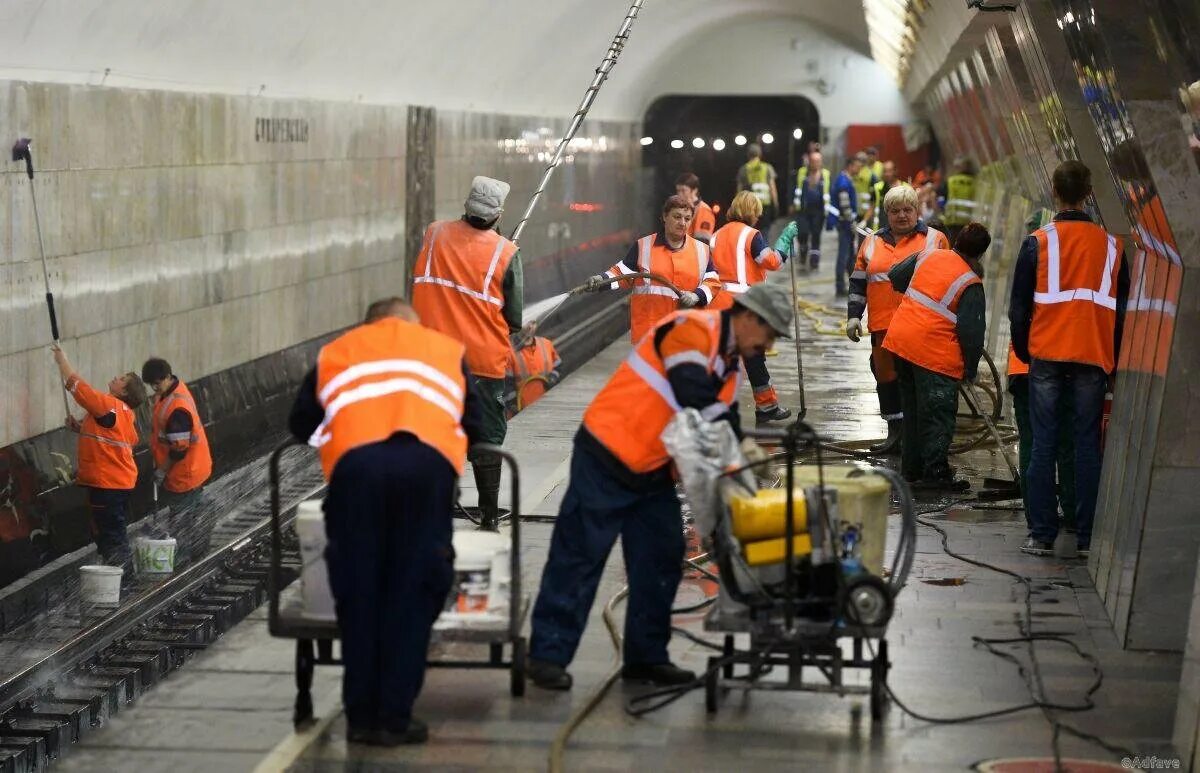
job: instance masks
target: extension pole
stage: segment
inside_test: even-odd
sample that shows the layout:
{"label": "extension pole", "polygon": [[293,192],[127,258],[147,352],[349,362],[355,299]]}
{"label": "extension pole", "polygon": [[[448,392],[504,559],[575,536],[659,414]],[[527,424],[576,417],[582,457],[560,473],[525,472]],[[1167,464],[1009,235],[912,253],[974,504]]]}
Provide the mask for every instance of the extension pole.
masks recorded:
{"label": "extension pole", "polygon": [[[57,344],[60,340],[53,294],[50,287],[46,257],[34,182],[34,171],[30,146],[31,138],[22,138],[17,140],[12,149],[12,160],[16,162],[24,160],[29,181],[37,236],[43,273],[45,293],[53,342]],[[64,387],[62,394],[64,407],[67,417],[72,416]]]}
{"label": "extension pole", "polygon": [[595,72],[595,77],[586,90],[580,105],[575,114],[568,130],[558,144],[557,148],[523,214],[509,239],[518,244],[525,226],[532,215],[537,202],[546,189],[554,171],[561,162],[567,148],[584,121],[599,91],[615,64],[627,41],[633,24],[645,0],[633,0],[619,31],[613,39],[603,60]]}
{"label": "extension pole", "polygon": [[1005,447],[1003,440],[991,416],[982,412],[973,397],[974,383],[967,383],[962,390],[963,395],[972,409],[982,417],[998,448],[1013,476],[1013,482],[1019,485],[1021,476],[1008,451]]}
{"label": "extension pole", "polygon": [[793,255],[788,261],[789,265],[793,306],[793,335],[800,402],[797,419],[802,420],[806,417],[806,395],[801,351],[800,330],[798,303],[798,289],[795,262],[797,256]]}

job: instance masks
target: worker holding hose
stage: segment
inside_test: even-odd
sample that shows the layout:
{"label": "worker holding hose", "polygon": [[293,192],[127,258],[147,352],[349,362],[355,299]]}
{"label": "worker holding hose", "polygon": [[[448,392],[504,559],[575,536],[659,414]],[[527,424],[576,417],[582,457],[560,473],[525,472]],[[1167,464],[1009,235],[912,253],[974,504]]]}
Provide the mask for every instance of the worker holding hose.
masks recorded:
{"label": "worker holding hose", "polygon": [[[732,307],[734,299],[767,278],[767,272],[779,269],[783,262],[779,254],[770,247],[762,234],[754,227],[762,211],[762,204],[754,194],[743,190],[735,196],[727,214],[728,222],[715,234],[711,243],[714,263],[722,284],[722,292],[709,307],[720,311]],[[792,413],[779,404],[777,392],[771,382],[765,357],[746,357],[744,363],[752,388],[755,405],[756,425],[789,419]]]}
{"label": "worker holding hose", "polygon": [[[594,292],[633,286],[633,296],[630,303],[631,340],[636,344],[664,317],[679,308],[703,308],[712,302],[721,291],[718,274],[712,262],[708,245],[688,235],[687,230],[694,213],[692,202],[677,194],[667,198],[662,209],[662,229],[657,233],[642,237],[629,250],[625,257],[605,273],[592,277],[585,286],[586,291]],[[682,290],[681,295],[649,278],[623,281],[620,277],[640,272],[650,272],[660,275]]]}
{"label": "worker holding hose", "polygon": [[729,310],[683,310],[667,315],[641,340],[589,406],[574,441],[568,489],[555,522],[550,549],[532,619],[529,676],[539,687],[564,691],[573,685],[567,669],[576,652],[605,564],[617,537],[621,536],[629,587],[629,604],[625,625],[623,678],[663,685],[688,684],[696,675],[671,663],[666,649],[671,635],[671,608],[681,576],[685,546],[671,460],[659,436],[679,409],[694,408],[711,422],[727,421],[740,436],[736,400],[743,358],[761,357],[778,336],[787,337],[793,314],[790,294],[783,288],[763,283],[738,296]]}
{"label": "worker holding hose", "polygon": [[898,262],[915,253],[928,253],[936,249],[949,249],[950,244],[943,233],[925,224],[917,215],[917,193],[907,183],[890,188],[882,201],[889,225],[864,240],[851,276],[846,331],[849,340],[858,343],[863,331],[862,318],[865,312],[872,346],[870,365],[876,384],[881,416],[888,424],[887,439],[870,449],[873,454],[896,453],[899,449],[904,417],[894,357],[882,344],[902,296],[892,286],[887,274]]}
{"label": "worker holding hose", "polygon": [[[511,351],[510,335],[521,330],[523,313],[523,270],[517,246],[496,231],[510,187],[508,183],[480,176],[474,178],[461,219],[434,222],[426,229],[424,241],[413,270],[412,303],[423,325],[461,341],[466,347],[468,365],[483,396],[484,424],[483,442],[501,446],[506,438],[507,420],[504,401],[506,367]],[[471,463],[478,494],[481,528],[496,531],[499,520],[498,497],[501,478],[500,458],[472,456]]]}
{"label": "worker holding hose", "polygon": [[343,697],[350,742],[389,747],[426,741],[427,725],[412,716],[412,706],[422,687],[432,625],[443,607],[453,577],[452,514],[457,479],[462,473],[469,443],[477,442],[484,428],[482,406],[469,375],[464,346],[455,339],[422,326],[412,308],[400,298],[390,298],[371,303],[363,323],[325,345],[302,384],[289,417],[289,428],[294,437],[317,447],[329,488],[323,506],[328,543],[325,554],[341,637],[344,668]]}
{"label": "worker holding hose", "polygon": [[84,381],[74,369],[63,350],[56,343],[51,349],[66,390],[86,413],[82,420],[67,416],[67,427],[79,435],[77,484],[87,489],[92,531],[102,560],[107,565],[129,567],[132,556],[126,532],[126,513],[129,497],[137,482],[138,473],[132,450],[139,440],[134,412],[145,400],[145,389],[135,373],[130,372],[114,377],[108,384],[107,392],[101,393]]}
{"label": "worker holding hose", "polygon": [[512,396],[509,410],[514,414],[533,404],[552,386],[557,383],[560,377],[559,371],[562,361],[551,339],[536,335],[536,325],[529,322],[514,339],[507,370],[506,378],[512,382]]}
{"label": "worker holding hose", "polygon": [[965,491],[970,482],[956,478],[947,460],[956,422],[958,383],[974,381],[982,354],[986,327],[982,257],[992,239],[983,225],[972,222],[962,229],[953,250],[938,250],[904,259],[888,272],[895,291],[904,293],[881,345],[895,356],[904,416],[901,473],[915,490],[940,491]]}

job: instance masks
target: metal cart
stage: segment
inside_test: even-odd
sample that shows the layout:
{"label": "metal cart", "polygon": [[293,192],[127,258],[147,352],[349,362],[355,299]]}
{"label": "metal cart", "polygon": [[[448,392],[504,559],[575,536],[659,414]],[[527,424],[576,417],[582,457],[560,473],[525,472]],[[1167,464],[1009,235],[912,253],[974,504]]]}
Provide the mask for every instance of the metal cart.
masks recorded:
{"label": "metal cart", "polygon": [[[828,693],[869,695],[871,718],[876,721],[882,719],[887,700],[886,680],[889,667],[886,633],[896,595],[903,586],[915,554],[915,515],[910,494],[902,479],[891,469],[859,465],[865,470],[887,477],[900,501],[903,518],[901,534],[888,579],[865,573],[847,581],[837,561],[810,565],[808,577],[799,578],[792,540],[795,531],[792,495],[795,459],[802,450],[818,448],[820,441],[810,428],[798,423],[782,431],[747,432],[750,436],[782,443],[787,487],[785,560],[782,588],[770,593],[749,593],[735,586],[737,549],[729,540],[729,508],[722,511],[714,544],[721,575],[722,594],[728,594],[734,603],[716,603],[705,619],[705,630],[724,633],[722,654],[711,657],[705,677],[706,709],[715,713],[723,693],[729,690],[811,691]],[[833,506],[823,486],[806,491],[810,513],[821,512],[814,524],[813,544],[817,544]],[[869,685],[845,683],[845,675],[852,670],[869,672]],[[738,651],[734,645],[736,634],[750,634],[750,648]],[[775,668],[786,669],[783,681],[769,681],[762,678]],[[843,653],[842,641],[851,639],[851,655]]]}
{"label": "metal cart", "polygon": [[[294,518],[294,510],[282,512],[280,493],[280,459],[287,448],[301,444],[290,440],[271,453],[269,466],[271,503],[271,562],[268,580],[269,598],[269,631],[273,637],[296,639],[295,675],[297,690],[293,718],[294,725],[300,728],[313,720],[311,689],[315,666],[340,665],[342,660],[333,656],[333,642],[341,637],[337,623],[306,616],[298,596],[286,604],[281,603],[281,593],[290,580],[291,567],[285,567],[283,531]],[[515,457],[497,446],[480,444],[472,447],[472,453],[491,453],[501,457],[509,467],[511,478],[511,574],[509,618],[503,626],[440,629],[433,632],[432,641],[488,645],[488,658],[479,660],[431,660],[428,667],[487,669],[507,669],[510,673],[510,692],[515,698],[524,695],[526,681],[526,638],[520,634],[530,605],[521,585],[521,561],[519,468]],[[511,648],[511,656],[505,660],[505,645]]]}

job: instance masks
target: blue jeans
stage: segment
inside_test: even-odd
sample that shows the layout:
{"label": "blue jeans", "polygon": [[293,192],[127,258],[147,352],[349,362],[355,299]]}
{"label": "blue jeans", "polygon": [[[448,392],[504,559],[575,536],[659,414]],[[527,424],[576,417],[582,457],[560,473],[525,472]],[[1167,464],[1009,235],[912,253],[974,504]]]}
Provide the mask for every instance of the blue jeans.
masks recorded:
{"label": "blue jeans", "polygon": [[852,224],[846,223],[839,223],[837,227],[838,233],[838,251],[835,269],[835,285],[837,293],[846,293],[847,281],[855,260],[855,232]]}
{"label": "blue jeans", "polygon": [[571,662],[583,633],[607,558],[618,536],[621,537],[630,591],[625,623],[624,662],[628,665],[655,665],[669,662],[667,647],[671,634],[671,609],[682,574],[681,566],[685,551],[680,505],[673,484],[642,493],[631,491],[610,476],[591,452],[581,448],[577,439],[572,457],[569,486],[554,526],[550,549],[532,619],[531,658],[565,666]]}
{"label": "blue jeans", "polygon": [[[1030,370],[1029,399],[1033,439],[1027,476],[1028,518],[1034,539],[1043,542],[1054,542],[1058,532],[1055,478],[1059,421],[1073,421],[1077,543],[1080,548],[1089,547],[1098,492],[1101,465],[1100,428],[1107,377],[1102,368],[1084,364],[1033,359]],[[1068,389],[1074,401],[1073,417],[1060,416],[1060,395]]]}
{"label": "blue jeans", "polygon": [[452,512],[456,474],[443,456],[411,435],[397,435],[385,441],[360,446],[344,454],[334,466],[323,508],[328,542],[325,553],[338,623],[341,631],[343,660],[343,702],[349,724],[362,729],[377,728],[403,732],[411,719],[412,706],[423,685],[431,628],[443,607],[453,579]]}

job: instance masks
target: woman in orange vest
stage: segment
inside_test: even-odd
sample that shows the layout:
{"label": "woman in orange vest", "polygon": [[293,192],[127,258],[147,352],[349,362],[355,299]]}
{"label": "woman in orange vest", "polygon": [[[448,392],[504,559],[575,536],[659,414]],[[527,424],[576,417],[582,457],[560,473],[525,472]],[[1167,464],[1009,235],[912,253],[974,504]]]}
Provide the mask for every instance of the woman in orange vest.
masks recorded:
{"label": "woman in orange vest", "polygon": [[671,609],[682,574],[681,567],[685,547],[671,459],[660,437],[667,424],[682,408],[696,409],[711,422],[726,421],[740,435],[736,404],[742,358],[762,355],[778,336],[786,336],[792,321],[792,296],[781,287],[761,283],[736,299],[733,307],[724,311],[692,310],[671,313],[637,344],[585,412],[582,426],[575,436],[568,489],[555,522],[549,553],[532,617],[529,674],[535,684],[545,689],[568,690],[573,681],[566,669],[578,648],[607,558],[619,535],[622,542],[630,589],[623,648],[623,678],[665,685],[689,684],[696,675],[670,663],[667,646],[671,636]]}
{"label": "woman in orange vest", "polygon": [[949,243],[941,232],[928,226],[918,217],[916,192],[909,185],[901,184],[890,189],[884,197],[883,204],[889,225],[863,240],[849,284],[848,318],[846,333],[851,342],[859,342],[863,329],[862,318],[865,312],[872,343],[871,370],[876,381],[881,416],[888,424],[888,437],[882,444],[870,449],[876,453],[894,453],[899,447],[903,415],[894,359],[882,344],[901,297],[893,288],[888,279],[888,271],[900,261],[915,253],[949,248]]}
{"label": "woman in orange vest", "polygon": [[[657,233],[642,237],[632,246],[623,259],[606,272],[589,279],[585,289],[594,292],[633,286],[633,296],[630,302],[631,339],[635,344],[664,317],[679,308],[704,308],[720,294],[720,283],[707,245],[688,235],[687,230],[693,215],[693,204],[677,194],[667,198],[662,209],[663,228]],[[620,276],[649,271],[664,277],[683,292],[680,297],[671,289],[649,279],[621,280]]]}
{"label": "woman in orange vest", "polygon": [[[1084,208],[1092,190],[1090,169],[1074,159],[1058,165],[1051,178],[1057,212],[1051,222],[1024,240],[1014,268],[1009,308],[1011,340],[1017,358],[1030,365],[1030,412],[1033,440],[1027,478],[1027,491],[1032,535],[1020,548],[1031,555],[1052,556],[1060,525],[1055,499],[1054,470],[1059,424],[1071,423],[1075,435],[1076,547],[1083,556],[1088,555],[1100,477],[1100,430],[1107,382],[1115,370],[1123,315],[1130,286],[1121,240],[1091,220]],[[1069,389],[1074,399],[1073,416],[1061,416],[1059,396]]]}
{"label": "woman in orange vest", "polygon": [[[735,298],[767,278],[767,272],[779,269],[783,261],[780,255],[770,247],[760,231],[754,228],[762,212],[762,202],[750,191],[741,191],[735,196],[727,215],[728,222],[714,236],[711,243],[714,264],[722,284],[722,292],[709,307],[715,309],[731,308]],[[792,412],[779,405],[777,393],[771,382],[764,356],[745,358],[744,364],[752,387],[755,404],[756,424],[787,420]]]}
{"label": "woman in orange vest", "polygon": [[170,507],[170,522],[165,530],[177,539],[176,562],[182,563],[207,551],[212,526],[202,508],[202,490],[212,471],[212,461],[207,438],[194,398],[187,385],[173,374],[169,363],[160,357],[147,359],[142,368],[142,381],[151,388],[156,397],[151,413],[152,423],[150,445],[154,461],[156,485],[162,488],[162,503]]}
{"label": "woman in orange vest", "polygon": [[138,473],[132,452],[138,440],[134,411],[145,401],[145,390],[137,375],[131,372],[116,376],[108,384],[108,393],[98,392],[76,373],[63,350],[56,344],[52,351],[66,389],[86,413],[81,421],[69,415],[66,422],[69,429],[79,434],[77,483],[87,489],[93,535],[102,560],[107,565],[129,567],[131,555],[126,529],[126,512],[130,493],[136,485]]}
{"label": "woman in orange vest", "polygon": [[699,194],[700,182],[699,178],[693,173],[686,173],[679,176],[676,180],[675,187],[677,195],[681,196],[693,204],[694,214],[688,226],[688,235],[704,243],[709,244],[716,230],[716,215],[712,207],[701,199]]}
{"label": "woman in orange vest", "polygon": [[558,369],[563,362],[550,339],[532,334],[524,328],[517,338],[509,361],[507,378],[512,380],[513,395],[510,409],[514,414],[536,402],[559,378]]}
{"label": "woman in orange vest", "polygon": [[938,250],[905,259],[890,270],[890,282],[903,296],[881,345],[896,357],[901,400],[904,413],[901,472],[914,489],[961,491],[970,488],[966,479],[956,479],[947,459],[955,427],[958,385],[962,381],[973,381],[983,352],[985,329],[985,297],[982,283],[983,269],[980,259],[992,241],[986,227],[974,222],[963,228],[952,250]]}
{"label": "woman in orange vest", "polygon": [[325,553],[340,631],[344,666],[343,695],[349,742],[389,747],[426,741],[427,725],[412,716],[412,706],[422,686],[432,625],[443,607],[453,579],[452,516],[457,478],[464,469],[468,445],[478,440],[482,430],[482,406],[468,374],[463,343],[420,325],[413,310],[399,297],[373,302],[364,323],[325,345],[302,384],[289,418],[289,429],[295,438],[316,446],[329,486],[323,505],[328,542]]}

